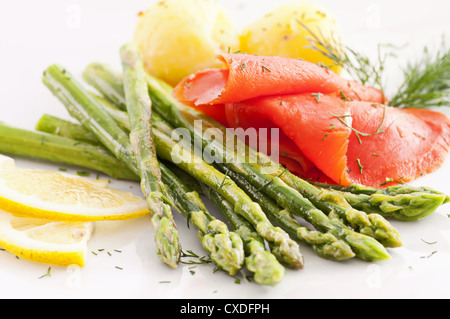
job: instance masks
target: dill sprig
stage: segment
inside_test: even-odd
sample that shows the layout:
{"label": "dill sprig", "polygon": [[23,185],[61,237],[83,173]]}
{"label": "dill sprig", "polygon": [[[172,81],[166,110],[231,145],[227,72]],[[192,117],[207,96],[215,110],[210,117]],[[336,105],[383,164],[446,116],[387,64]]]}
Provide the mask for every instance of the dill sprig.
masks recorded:
{"label": "dill sprig", "polygon": [[390,44],[378,44],[378,60],[376,64],[368,57],[361,53],[347,46],[342,46],[340,42],[334,37],[328,39],[324,36],[319,27],[316,33],[300,21],[297,20],[300,25],[308,32],[310,36],[309,40],[310,44],[308,48],[316,50],[333,61],[333,65],[329,65],[328,67],[335,66],[341,67],[348,72],[349,76],[365,85],[370,85],[378,88],[383,92],[384,82],[384,74],[386,61],[390,57],[395,56],[393,50],[386,50],[386,48],[392,49],[394,46]]}
{"label": "dill sprig", "polygon": [[[417,60],[412,62],[408,62],[403,70],[403,75],[404,79],[393,98],[389,100],[389,105],[395,107],[410,107],[423,108],[439,106],[450,106],[450,52],[446,45],[444,37],[442,37],[442,43],[440,48],[436,52],[432,52],[426,45],[423,50],[423,55]],[[300,21],[297,22],[310,34],[310,48],[315,50],[332,60],[334,64],[343,68],[353,79],[358,81],[365,85],[373,86],[384,92],[385,82],[385,66],[388,58],[396,56],[395,50],[399,48],[391,44],[378,44],[378,52],[377,61],[375,62],[363,54],[349,47],[340,45],[334,38],[328,40],[323,35],[319,28],[316,33]]]}
{"label": "dill sprig", "polygon": [[[410,107],[423,108],[441,106],[450,106],[450,53],[443,36],[441,46],[436,52],[432,52],[428,47],[424,47],[422,57],[414,62],[408,62],[403,70],[404,79],[393,98],[389,102],[389,106],[398,107]],[[353,79],[365,85],[369,85],[378,88],[384,93],[385,81],[385,68],[387,59],[398,56],[395,52],[399,47],[389,44],[378,44],[377,60],[375,62],[365,55],[347,46],[343,46],[333,37],[328,41],[319,28],[316,33],[298,20],[297,21],[309,34],[310,48],[316,50],[333,61],[334,65],[342,67]]]}
{"label": "dill sprig", "polygon": [[424,47],[422,56],[417,60],[413,62],[409,62],[403,71],[404,75],[404,81],[399,88],[397,92],[390,102],[390,106],[401,107],[411,107],[424,108],[438,106],[450,106],[450,51],[447,47],[443,36],[441,44],[437,52],[431,52],[428,47]]}

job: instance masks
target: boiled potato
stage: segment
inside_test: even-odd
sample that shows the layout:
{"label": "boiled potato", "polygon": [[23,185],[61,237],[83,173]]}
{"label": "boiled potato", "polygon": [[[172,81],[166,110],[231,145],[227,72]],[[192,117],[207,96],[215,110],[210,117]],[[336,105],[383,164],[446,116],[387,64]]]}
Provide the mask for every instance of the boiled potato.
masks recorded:
{"label": "boiled potato", "polygon": [[340,69],[332,60],[316,50],[309,48],[311,45],[310,40],[312,35],[298,22],[300,21],[310,30],[320,38],[330,43],[335,49],[335,53],[342,52],[342,43],[340,34],[335,21],[331,14],[324,8],[309,2],[299,1],[295,1],[286,4],[278,8],[246,27],[241,34],[240,39],[240,50],[244,53],[268,56],[277,56],[293,58],[300,58],[307,61],[315,63],[322,63],[339,73]]}
{"label": "boiled potato", "polygon": [[221,63],[217,59],[217,54],[231,50],[233,52],[239,50],[239,31],[222,7],[212,0],[165,0],[154,4],[141,14],[135,30],[134,39],[142,50],[145,67],[147,72],[171,84],[175,85],[185,77],[193,73],[206,68],[220,67]]}

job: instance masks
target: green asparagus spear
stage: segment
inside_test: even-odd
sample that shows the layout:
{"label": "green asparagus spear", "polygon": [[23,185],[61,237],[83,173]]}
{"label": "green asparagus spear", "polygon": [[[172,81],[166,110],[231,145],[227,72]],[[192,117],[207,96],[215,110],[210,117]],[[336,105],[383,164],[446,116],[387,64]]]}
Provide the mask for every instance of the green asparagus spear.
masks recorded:
{"label": "green asparagus spear", "polygon": [[348,203],[353,207],[359,210],[364,211],[370,214],[378,214],[387,218],[391,217],[403,221],[412,221],[424,218],[432,213],[447,200],[445,194],[435,194],[427,192],[409,193],[394,195],[379,193],[371,194],[373,195],[357,194],[342,192],[343,195]]}
{"label": "green asparagus spear", "polygon": [[92,63],[87,67],[86,67],[83,73],[83,77],[86,82],[96,89],[110,102],[118,106],[122,111],[127,109],[124,90],[123,85],[123,81],[122,77],[119,73],[115,73],[109,65],[98,63]]}
{"label": "green asparagus spear", "polygon": [[36,125],[36,130],[65,137],[72,138],[76,140],[88,143],[94,145],[101,145],[101,144],[95,135],[86,130],[81,126],[77,124],[48,114],[44,114]]}
{"label": "green asparagus spear", "polygon": [[[128,135],[124,132],[106,111],[98,104],[97,100],[84,89],[73,77],[70,73],[63,68],[57,65],[51,65],[45,71],[43,77],[43,82],[50,90],[65,106],[69,113],[94,134],[102,143],[111,152],[128,166],[130,170],[140,177],[142,181],[146,176],[140,174],[135,155],[131,146]],[[158,206],[154,204],[154,198],[143,188],[144,195],[151,200],[148,202],[150,210],[152,216],[162,216],[162,218],[152,218],[152,223],[155,233],[155,240],[157,247],[157,253],[160,259],[171,267],[176,267],[180,257],[181,250],[177,228],[173,221],[170,206],[164,204],[162,213],[157,210]]]}
{"label": "green asparagus spear", "polygon": [[345,187],[339,185],[321,184],[317,184],[318,187],[342,192],[342,196],[346,198],[347,202],[357,209],[361,209],[367,212],[377,213],[386,217],[391,217],[405,221],[423,218],[431,214],[441,205],[450,202],[450,197],[430,187],[422,187],[405,184],[390,186],[384,189],[380,189],[357,184]]}
{"label": "green asparagus spear", "polygon": [[273,222],[278,224],[290,234],[294,238],[312,247],[315,252],[321,257],[332,260],[340,261],[352,258],[355,256],[349,245],[342,240],[338,239],[330,233],[323,233],[314,230],[310,230],[298,222],[289,211],[282,208],[271,199],[263,194],[256,188],[240,175],[235,173],[224,165],[217,165],[219,169],[229,177],[252,198],[255,202],[259,203],[264,211]]}
{"label": "green asparagus spear", "polygon": [[[323,192],[288,171],[282,174],[281,179],[290,186],[294,188],[316,205],[318,199],[323,207],[328,211],[333,208],[333,212],[338,212],[340,216],[346,218],[347,222],[363,230],[366,234],[377,235],[379,240],[383,241],[385,245],[394,247],[401,245],[398,234],[387,221],[381,219],[377,216],[366,217],[359,212],[352,211],[348,204],[342,205],[345,202],[339,192],[325,192],[325,196],[317,196]],[[192,126],[192,122],[196,120],[201,120],[206,129],[213,129],[220,130],[225,136],[226,128],[222,125],[210,117],[179,104],[173,107],[174,99],[170,97],[170,87],[161,81],[150,76],[148,78],[149,87],[152,91],[151,96],[155,104],[155,109],[159,112],[176,127],[185,127],[187,124]],[[231,142],[235,150],[244,150],[251,163],[256,162],[262,166],[268,166],[272,168],[275,176],[278,176],[284,169],[268,157],[262,154],[249,149],[245,144],[233,138]],[[420,204],[412,210],[406,211],[407,215],[403,215],[403,210],[398,210],[394,217],[402,220],[414,218],[413,213],[418,217],[426,216],[433,212],[431,208],[436,207],[436,203],[439,202],[439,198],[429,197],[423,197],[418,203]],[[98,76],[98,81],[103,81],[107,83],[118,77],[111,68],[106,66],[107,71],[100,74],[95,74],[95,72],[89,72],[93,77]],[[450,197],[446,196],[444,203],[450,202]],[[373,213],[377,210],[372,210],[367,213]],[[105,86],[105,94],[109,89]],[[370,206],[366,202],[365,206]],[[224,144],[228,145],[228,141]]]}
{"label": "green asparagus spear", "polygon": [[251,224],[245,219],[234,211],[233,206],[224,198],[218,193],[204,184],[200,184],[203,192],[216,206],[244,241],[247,256],[245,260],[247,269],[254,273],[254,277],[255,281],[261,284],[273,286],[279,283],[284,276],[286,272],[285,268],[281,265],[273,254],[266,250],[263,238],[259,236],[259,235]]}
{"label": "green asparagus spear", "polygon": [[121,110],[115,105],[102,96],[98,95],[94,93],[90,92],[90,93],[104,109],[104,110],[108,112],[111,116],[124,131],[129,132],[130,130],[130,123],[129,119],[128,114],[125,110]]}
{"label": "green asparagus spear", "polygon": [[[164,184],[161,179],[161,173],[154,144],[151,123],[151,119],[152,107],[146,84],[146,75],[140,53],[134,43],[128,43],[120,48],[120,54],[123,71],[123,78],[125,98],[130,124],[130,139],[131,147],[135,156],[135,163],[141,179],[141,189],[146,198],[147,202],[152,213],[152,222],[153,226],[156,231],[156,236],[160,236],[157,242],[169,241],[159,248],[171,247],[172,248],[178,241],[175,225],[172,214],[171,207],[167,203],[166,195],[168,192]],[[174,252],[162,252],[163,256],[174,255]],[[179,256],[170,262],[173,266],[178,262]],[[181,251],[177,246],[176,250]]]}
{"label": "green asparagus spear", "polygon": [[103,173],[113,178],[118,179],[137,181],[139,179],[136,174],[132,171],[124,164],[116,159],[109,151],[94,145],[76,140],[45,133],[31,131],[0,124],[0,153],[39,159],[56,163],[61,163],[69,165],[78,166]]}

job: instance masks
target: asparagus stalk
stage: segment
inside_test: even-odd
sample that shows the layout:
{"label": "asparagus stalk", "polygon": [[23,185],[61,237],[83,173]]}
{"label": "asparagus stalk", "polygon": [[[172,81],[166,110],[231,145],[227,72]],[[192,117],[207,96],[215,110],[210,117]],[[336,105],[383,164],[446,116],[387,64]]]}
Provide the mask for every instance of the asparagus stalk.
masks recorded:
{"label": "asparagus stalk", "polygon": [[378,214],[387,218],[391,217],[403,221],[411,221],[424,218],[432,213],[440,206],[446,202],[446,195],[442,194],[435,194],[427,192],[409,193],[394,195],[379,193],[371,194],[373,195],[357,194],[343,192],[342,195],[351,206],[359,210],[372,214]]}
{"label": "asparagus stalk", "polygon": [[130,123],[128,115],[128,113],[124,110],[119,109],[117,106],[110,102],[105,98],[94,93],[90,92],[90,93],[97,101],[103,108],[104,110],[108,112],[111,116],[124,131],[129,132],[130,130]]}
{"label": "asparagus stalk", "polygon": [[224,198],[218,193],[204,184],[200,184],[203,192],[218,208],[239,235],[243,239],[247,256],[245,260],[246,266],[249,271],[253,272],[255,281],[261,284],[274,286],[280,282],[284,276],[286,272],[285,268],[281,265],[273,254],[266,250],[263,239],[249,222],[241,216],[235,212],[233,206]]}
{"label": "asparagus stalk", "polygon": [[0,153],[37,159],[81,167],[103,173],[113,178],[117,179],[130,180],[135,181],[139,180],[138,176],[132,171],[122,162],[117,160],[109,151],[92,144],[64,137],[39,132],[31,131],[0,124]]}
{"label": "asparagus stalk", "polygon": [[346,260],[354,257],[355,255],[348,244],[344,240],[338,239],[330,233],[323,233],[314,230],[310,230],[306,227],[300,224],[292,215],[289,211],[282,208],[271,199],[266,196],[259,191],[242,176],[229,169],[224,165],[218,165],[220,170],[236,182],[238,186],[242,188],[255,202],[259,203],[264,211],[273,222],[278,224],[290,234],[294,238],[312,247],[315,252],[320,256],[327,259],[339,261]]}
{"label": "asparagus stalk", "polygon": [[[128,135],[122,130],[114,120],[88,92],[74,79],[72,75],[63,68],[57,65],[51,65],[45,71],[43,77],[43,82],[50,90],[65,106],[69,113],[88,129],[99,139],[106,148],[127,165],[130,170],[140,177],[141,181],[147,177],[139,170],[136,158],[130,143]],[[143,187],[142,190],[148,202],[151,215],[158,257],[165,263],[174,268],[177,266],[180,257],[181,249],[179,242],[179,237],[177,229],[172,217],[171,208],[167,204],[156,206],[154,197],[147,193],[148,190]],[[162,206],[163,212],[158,210]],[[160,218],[153,216],[162,216]]]}
{"label": "asparagus stalk", "polygon": [[65,120],[48,114],[44,114],[40,119],[36,125],[36,130],[60,136],[69,138],[94,145],[102,145],[93,133],[85,130],[84,127],[70,121]]}
{"label": "asparagus stalk", "polygon": [[[156,231],[156,236],[160,236],[158,242],[169,241],[162,245],[160,249],[168,247],[177,249],[172,252],[160,252],[164,256],[177,256],[169,263],[172,265],[177,265],[179,257],[173,253],[176,251],[180,252],[180,248],[175,246],[178,242],[178,235],[170,206],[166,198],[167,190],[161,179],[161,173],[155,150],[151,125],[151,119],[152,107],[151,102],[146,85],[145,74],[142,61],[139,52],[133,43],[128,43],[120,48],[120,53],[123,71],[123,79],[125,95],[125,100],[130,122],[130,137],[131,148],[135,156],[135,164],[141,178],[141,188],[152,213],[152,222],[153,226]],[[158,231],[163,227],[162,232]]]}
{"label": "asparagus stalk", "polygon": [[111,67],[105,64],[97,63],[92,63],[86,67],[83,73],[83,77],[86,82],[96,89],[110,102],[118,106],[122,111],[127,109],[124,90],[123,85],[123,80],[121,74],[114,72]]}
{"label": "asparagus stalk", "polygon": [[423,218],[433,213],[441,205],[450,202],[450,197],[430,187],[423,187],[413,186],[405,184],[390,186],[385,189],[380,189],[357,184],[345,187],[339,185],[319,184],[316,186],[328,189],[332,189],[340,192],[347,202],[355,208],[363,210],[369,213],[376,213],[387,217],[391,217],[405,221],[415,220]]}

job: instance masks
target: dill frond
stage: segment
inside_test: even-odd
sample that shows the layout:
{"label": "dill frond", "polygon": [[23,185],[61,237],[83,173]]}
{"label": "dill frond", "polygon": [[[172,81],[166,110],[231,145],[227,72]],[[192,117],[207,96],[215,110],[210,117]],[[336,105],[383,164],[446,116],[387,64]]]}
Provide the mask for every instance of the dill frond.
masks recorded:
{"label": "dill frond", "polygon": [[[441,45],[437,52],[432,52],[428,47],[424,47],[422,56],[416,61],[412,62],[408,62],[403,70],[403,82],[396,91],[397,92],[389,102],[389,106],[398,107],[409,107],[424,108],[440,106],[450,106],[450,52],[446,45],[444,36]],[[315,32],[309,28],[299,20],[296,21],[309,33],[310,48],[315,50],[332,60],[334,64],[343,68],[349,75],[353,79],[365,85],[369,85],[377,88],[384,92],[385,82],[385,66],[388,58],[396,57],[395,51],[400,48],[391,44],[378,44],[378,52],[377,61],[373,61],[365,55],[347,46],[342,50],[337,42],[325,38],[319,29]]]}
{"label": "dill frond", "polygon": [[431,52],[428,47],[424,47],[422,56],[417,61],[409,62],[403,71],[404,75],[404,81],[400,86],[397,92],[390,102],[390,106],[401,107],[410,107],[423,108],[441,106],[450,106],[450,50],[446,47],[445,38],[443,37],[441,45],[436,52]]}

